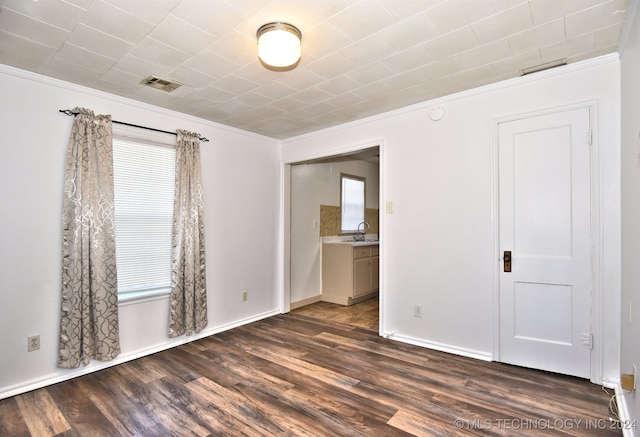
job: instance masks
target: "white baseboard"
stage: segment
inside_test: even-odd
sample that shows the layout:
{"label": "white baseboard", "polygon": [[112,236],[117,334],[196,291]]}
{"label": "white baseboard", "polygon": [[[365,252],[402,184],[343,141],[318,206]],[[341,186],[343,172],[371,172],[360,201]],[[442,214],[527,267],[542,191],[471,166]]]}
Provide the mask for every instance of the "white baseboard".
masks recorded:
{"label": "white baseboard", "polygon": [[487,361],[493,361],[492,354],[488,352],[479,351],[436,342],[432,342],[419,339],[394,333],[385,333],[384,337],[406,343],[456,355]]}
{"label": "white baseboard", "polygon": [[639,424],[634,423],[632,418],[630,416],[624,392],[619,382],[616,382],[612,384],[615,391],[615,401],[616,403],[623,436],[626,437],[634,437],[636,433],[634,427]]}
{"label": "white baseboard", "polygon": [[315,296],[314,296],[300,300],[293,302],[290,303],[290,309],[292,310],[298,308],[318,302],[322,301],[321,300],[322,295],[320,294]]}
{"label": "white baseboard", "polygon": [[113,360],[106,362],[93,361],[88,366],[71,370],[61,369],[54,373],[19,383],[11,386],[5,387],[0,390],[0,400],[44,387],[91,373],[165,350],[203,338],[238,327],[257,321],[280,314],[279,310],[273,310],[227,324],[214,327],[206,328],[199,333],[188,336],[182,336],[151,347],[122,354],[117,357]]}

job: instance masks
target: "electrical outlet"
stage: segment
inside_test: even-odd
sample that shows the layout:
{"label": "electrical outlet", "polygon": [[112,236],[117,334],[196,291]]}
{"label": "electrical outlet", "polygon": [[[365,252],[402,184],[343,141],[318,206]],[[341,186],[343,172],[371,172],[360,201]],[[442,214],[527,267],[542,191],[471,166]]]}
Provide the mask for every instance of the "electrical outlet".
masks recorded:
{"label": "electrical outlet", "polygon": [[40,336],[38,335],[28,336],[28,352],[31,352],[40,349]]}
{"label": "electrical outlet", "polygon": [[414,317],[422,318],[422,305],[414,305]]}
{"label": "electrical outlet", "polygon": [[242,300],[243,302],[248,300],[248,292],[245,290],[243,290],[242,293]]}

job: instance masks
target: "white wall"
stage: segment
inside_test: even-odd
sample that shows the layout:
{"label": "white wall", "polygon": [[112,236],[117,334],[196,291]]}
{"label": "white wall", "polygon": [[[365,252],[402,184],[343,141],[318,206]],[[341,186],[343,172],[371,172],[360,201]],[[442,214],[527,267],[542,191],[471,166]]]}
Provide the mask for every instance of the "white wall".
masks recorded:
{"label": "white wall", "polygon": [[[381,215],[382,228],[381,259],[382,329],[397,338],[423,345],[487,359],[496,357],[496,310],[498,254],[494,252],[495,235],[494,164],[495,119],[589,101],[597,101],[597,113],[594,121],[595,147],[600,159],[600,167],[594,170],[599,176],[602,208],[597,211],[603,237],[600,248],[604,262],[597,286],[604,295],[597,304],[603,312],[602,336],[596,334],[596,340],[604,348],[603,359],[594,363],[605,377],[616,378],[618,373],[619,345],[620,230],[619,184],[619,62],[616,54],[454,95],[383,115],[284,141],[281,155],[285,162],[299,161],[309,157],[334,154],[375,138],[383,139],[381,170],[381,204],[392,201],[396,212]],[[430,108],[437,104],[444,106],[446,113],[441,121],[430,121]],[[413,318],[413,304],[423,304],[423,318]]]}
{"label": "white wall", "polygon": [[[206,234],[208,307],[209,326],[199,336],[206,335],[273,314],[278,312],[277,278],[278,230],[278,210],[280,191],[279,142],[191,117],[10,68],[0,66],[0,133],[0,198],[2,205],[0,218],[0,330],[0,398],[103,367],[99,362],[78,370],[56,369],[59,315],[61,252],[61,216],[64,162],[72,120],[57,110],[82,106],[102,114],[112,114],[113,119],[172,131],[181,128],[199,132],[211,141],[201,145],[201,153]],[[168,300],[164,298],[145,302],[129,303],[120,306],[121,356],[111,364],[168,347],[197,337],[170,339],[166,336]],[[41,350],[27,353],[26,338],[34,334],[41,335]],[[248,302],[241,302],[241,290],[248,290]]]}
{"label": "white wall", "polygon": [[[622,128],[621,132],[622,156],[621,162],[622,172],[622,260],[621,337],[621,373],[632,373],[634,364],[640,368],[640,191],[640,84],[637,79],[640,75],[640,13],[636,3],[629,33],[621,54],[621,74]],[[636,392],[625,392],[624,397],[631,419],[640,420],[640,395]]]}
{"label": "white wall", "polygon": [[[321,295],[320,268],[320,205],[340,206],[340,174],[345,173],[366,178],[366,208],[379,208],[379,165],[363,161],[352,160],[327,163],[316,163],[291,165],[291,228],[290,233],[291,243],[291,276],[290,280],[291,302],[298,302]],[[314,220],[319,225],[314,229]]]}

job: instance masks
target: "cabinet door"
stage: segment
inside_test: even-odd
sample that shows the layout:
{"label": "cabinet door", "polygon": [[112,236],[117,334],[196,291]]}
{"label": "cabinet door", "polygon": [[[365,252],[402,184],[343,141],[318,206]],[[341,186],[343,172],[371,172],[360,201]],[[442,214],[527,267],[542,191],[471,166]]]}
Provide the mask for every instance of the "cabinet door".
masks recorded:
{"label": "cabinet door", "polygon": [[380,257],[376,256],[370,259],[371,265],[371,275],[372,273],[371,282],[371,289],[374,290],[378,290],[379,288],[379,258]]}
{"label": "cabinet door", "polygon": [[370,258],[365,258],[363,259],[358,259],[354,261],[354,297],[364,294],[368,293],[371,289],[371,262]]}

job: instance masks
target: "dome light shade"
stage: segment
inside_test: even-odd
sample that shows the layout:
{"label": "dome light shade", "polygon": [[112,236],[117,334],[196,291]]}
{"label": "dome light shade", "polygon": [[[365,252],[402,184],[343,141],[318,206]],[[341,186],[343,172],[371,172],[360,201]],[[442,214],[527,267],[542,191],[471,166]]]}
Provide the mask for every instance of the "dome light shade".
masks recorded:
{"label": "dome light shade", "polygon": [[289,67],[297,63],[301,56],[301,31],[291,24],[278,22],[272,22],[264,25],[259,28],[257,32],[258,46],[258,54],[263,63],[269,66],[277,68],[284,68]]}

